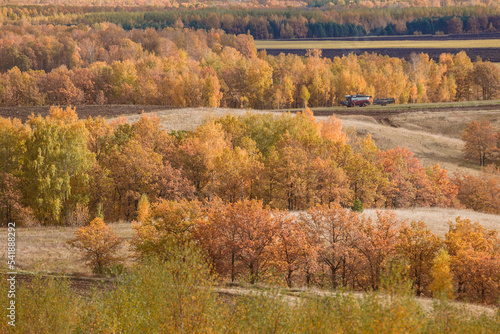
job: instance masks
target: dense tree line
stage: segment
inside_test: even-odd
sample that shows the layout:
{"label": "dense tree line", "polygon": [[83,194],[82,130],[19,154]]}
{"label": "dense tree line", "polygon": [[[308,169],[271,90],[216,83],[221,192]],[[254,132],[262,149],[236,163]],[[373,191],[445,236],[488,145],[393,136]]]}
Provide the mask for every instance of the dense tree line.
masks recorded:
{"label": "dense tree line", "polygon": [[179,107],[196,106],[251,108],[300,108],[306,106],[330,106],[342,100],[346,94],[363,93],[378,97],[394,97],[398,103],[456,101],[497,98],[500,91],[500,71],[494,64],[477,60],[473,63],[463,51],[455,55],[443,54],[437,62],[425,54],[413,54],[408,61],[374,54],[352,55],[331,59],[323,58],[319,50],[311,50],[306,57],[291,55],[268,56],[265,52],[257,53],[252,37],[248,35],[229,35],[220,30],[211,31],[169,28],[158,31],[151,29],[126,31],[114,24],[102,24],[94,27],[34,26],[27,24],[22,27],[7,25],[0,32],[0,106],[107,104],[153,104]]}
{"label": "dense tree line", "polygon": [[132,243],[140,258],[146,258],[152,255],[169,258],[176,245],[186,245],[192,242],[202,248],[214,272],[222,279],[255,283],[272,277],[281,279],[289,286],[318,286],[363,291],[374,291],[387,288],[395,278],[400,283],[411,284],[416,295],[453,298],[491,304],[497,303],[500,292],[500,241],[497,231],[485,229],[481,225],[459,217],[449,225],[449,230],[443,238],[436,235],[422,221],[402,222],[391,211],[377,212],[375,217],[370,218],[333,203],[327,206],[317,206],[300,213],[291,213],[263,206],[261,201],[250,200],[227,203],[216,201],[204,205],[196,201],[160,201],[152,205],[150,213],[134,224],[135,235]]}
{"label": "dense tree line", "polygon": [[196,10],[137,7],[88,7],[26,6],[24,7],[7,7],[0,9],[0,23],[20,24],[27,21],[36,24],[92,25],[98,23],[114,23],[127,30],[152,28],[159,29],[182,26],[197,29],[221,29],[228,34],[250,34],[256,39],[339,37],[373,35],[430,34],[440,33],[451,34],[490,32],[500,31],[500,22],[497,8],[476,6],[472,7],[388,8],[368,8],[364,7],[344,9],[340,8],[317,10],[263,8],[259,9],[218,8],[201,8]]}
{"label": "dense tree line", "polygon": [[46,118],[32,116],[25,125],[16,120],[1,119],[0,134],[0,218],[3,225],[12,220],[21,222],[37,221],[43,224],[74,224],[86,221],[89,217],[102,216],[111,221],[136,219],[139,200],[144,193],[151,201],[196,199],[211,202],[218,198],[227,203],[256,198],[276,209],[303,210],[319,205],[329,205],[336,202],[345,207],[351,207],[357,199],[366,207],[401,208],[420,206],[457,207],[463,206],[487,212],[499,213],[500,180],[497,169],[486,170],[480,177],[464,174],[450,175],[437,165],[425,168],[405,147],[382,151],[378,149],[369,135],[364,138],[352,137],[349,144],[339,121],[333,117],[318,123],[308,110],[295,116],[286,113],[279,116],[251,114],[240,117],[230,116],[207,123],[193,131],[169,134],[161,128],[159,119],[144,116],[132,125],[123,120],[109,123],[102,118],[79,120],[73,109],[53,108]]}

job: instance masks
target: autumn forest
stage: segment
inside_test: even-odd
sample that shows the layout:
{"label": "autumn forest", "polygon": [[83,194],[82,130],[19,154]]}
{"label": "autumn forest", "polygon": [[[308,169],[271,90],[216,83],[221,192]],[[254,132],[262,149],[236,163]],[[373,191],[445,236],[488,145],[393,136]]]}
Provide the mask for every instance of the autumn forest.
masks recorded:
{"label": "autumn forest", "polygon": [[197,30],[169,28],[158,31],[151,28],[127,31],[113,24],[102,24],[92,27],[71,27],[46,25],[32,26],[28,24],[22,27],[5,25],[0,33],[0,55],[2,59],[0,79],[0,106],[13,106],[104,104],[152,104],[176,107],[220,107],[271,109],[329,106],[338,104],[347,93],[360,92],[378,97],[394,97],[398,103],[443,102],[497,98],[500,85],[500,70],[494,64],[477,59],[473,61],[463,52],[456,54],[442,54],[436,62],[424,54],[412,54],[409,60],[371,54],[352,55],[331,59],[321,57],[321,50],[311,50],[306,58],[293,55],[266,56],[265,50],[258,53],[250,35],[231,35],[219,30]]}

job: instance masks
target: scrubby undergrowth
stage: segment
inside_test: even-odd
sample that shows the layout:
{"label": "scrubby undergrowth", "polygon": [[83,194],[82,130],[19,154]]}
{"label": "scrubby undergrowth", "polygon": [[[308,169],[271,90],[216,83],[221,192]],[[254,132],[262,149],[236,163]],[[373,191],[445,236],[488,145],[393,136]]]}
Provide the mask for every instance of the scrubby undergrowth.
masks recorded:
{"label": "scrubby undergrowth", "polygon": [[[217,293],[215,281],[198,251],[188,248],[176,248],[169,252],[170,258],[163,261],[149,260],[136,267],[131,273],[120,278],[116,288],[104,291],[95,289],[89,298],[76,295],[66,280],[36,278],[30,283],[19,287],[16,301],[18,316],[15,329],[10,332],[22,333],[223,333],[372,333],[376,332],[407,333],[463,333],[468,332],[495,333],[500,330],[500,314],[479,314],[444,301],[436,301],[425,311],[416,298],[411,297],[408,289],[389,280],[383,293],[369,293],[361,297],[345,293],[317,294],[299,292],[296,298],[284,297],[278,289],[265,289],[244,295],[227,297]],[[1,322],[0,329],[4,334],[10,331],[6,322]],[[6,295],[1,294],[1,302],[6,305]],[[2,280],[0,284],[4,286],[6,281]]]}

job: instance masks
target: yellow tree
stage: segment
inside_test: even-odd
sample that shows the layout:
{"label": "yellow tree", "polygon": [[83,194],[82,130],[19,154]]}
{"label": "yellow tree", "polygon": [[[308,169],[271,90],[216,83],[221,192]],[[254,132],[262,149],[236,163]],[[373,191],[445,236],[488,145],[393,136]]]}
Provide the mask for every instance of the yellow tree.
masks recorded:
{"label": "yellow tree", "polygon": [[29,134],[28,129],[17,119],[12,120],[0,117],[0,225],[5,225],[9,222],[20,219],[24,209],[22,205],[21,181],[20,177],[22,176],[26,148],[25,144]]}
{"label": "yellow tree", "polygon": [[432,263],[431,273],[432,281],[430,285],[430,289],[433,293],[435,297],[447,299],[453,298],[453,275],[450,269],[451,260],[449,255],[447,251],[443,248],[441,248],[438,254]]}
{"label": "yellow tree", "polygon": [[307,199],[309,181],[315,172],[311,168],[307,151],[304,149],[299,141],[286,134],[284,138],[277,143],[276,147],[271,148],[267,165],[268,186],[267,197],[270,204],[279,208],[287,208],[290,210],[307,207],[308,197]]}
{"label": "yellow tree", "polygon": [[396,246],[398,252],[408,260],[410,266],[409,273],[417,296],[421,295],[427,291],[432,279],[431,275],[432,263],[438,251],[442,246],[442,240],[431,232],[423,221],[412,221],[409,226],[404,225],[400,232]]}
{"label": "yellow tree", "polygon": [[133,224],[134,236],[131,243],[138,257],[143,258],[154,255],[164,258],[168,258],[173,247],[184,247],[186,243],[192,240],[192,232],[203,212],[201,203],[184,199],[177,201],[170,201],[162,199],[153,205],[151,209],[150,218]]}
{"label": "yellow tree", "polygon": [[499,294],[499,279],[498,274],[500,255],[500,241],[497,230],[489,230],[484,228],[478,223],[472,223],[470,220],[457,217],[454,223],[450,223],[449,230],[445,236],[445,242],[451,258],[451,267],[457,282],[457,291],[460,297],[466,297],[470,300],[477,300],[483,302],[495,302]]}
{"label": "yellow tree", "polygon": [[[185,149],[185,152],[189,155],[198,155],[200,158],[207,173],[209,185],[208,194],[208,200],[211,201],[214,189],[214,185],[216,173],[216,161],[230,145],[229,141],[226,139],[226,135],[221,124],[211,121],[199,127],[195,131],[192,138],[187,138],[185,142],[181,145],[181,149]],[[197,190],[200,191],[204,188],[201,183],[198,183]]]}
{"label": "yellow tree", "polygon": [[247,138],[241,143],[248,148],[245,148],[237,146],[233,148],[226,148],[220,156],[216,158],[215,167],[215,193],[222,199],[231,202],[236,202],[254,196],[256,185],[264,168],[263,164],[260,160],[261,156],[257,151],[255,144],[251,139]]}

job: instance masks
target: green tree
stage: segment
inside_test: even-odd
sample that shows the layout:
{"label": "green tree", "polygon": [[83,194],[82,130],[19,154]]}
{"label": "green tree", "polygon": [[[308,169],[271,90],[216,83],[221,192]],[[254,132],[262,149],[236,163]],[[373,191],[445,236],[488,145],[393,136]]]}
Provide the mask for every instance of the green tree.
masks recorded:
{"label": "green tree", "polygon": [[75,110],[70,107],[63,109],[54,106],[50,111],[50,115],[45,118],[32,116],[28,121],[31,131],[26,143],[26,160],[25,169],[23,174],[25,183],[25,198],[33,210],[36,218],[44,224],[62,224],[63,208],[70,208],[71,204],[84,203],[88,200],[85,187],[88,182],[88,172],[92,166],[93,156],[89,151],[86,143],[87,131],[84,124],[78,120]]}

